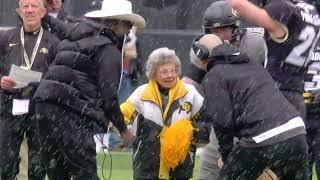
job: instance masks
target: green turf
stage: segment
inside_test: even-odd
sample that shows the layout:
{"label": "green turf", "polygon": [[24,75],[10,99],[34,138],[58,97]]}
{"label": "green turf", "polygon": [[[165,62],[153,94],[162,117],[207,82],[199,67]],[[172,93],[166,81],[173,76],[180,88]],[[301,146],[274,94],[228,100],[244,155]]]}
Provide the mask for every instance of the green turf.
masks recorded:
{"label": "green turf", "polygon": [[[132,180],[132,169],[131,152],[112,152],[111,156],[112,158],[112,163],[111,180]],[[102,165],[104,157],[104,154],[98,154],[97,158],[98,170],[98,174],[101,180],[108,180],[110,175],[110,169],[111,165],[110,156],[107,152],[106,154],[106,158],[104,162],[104,165]],[[194,171],[194,175],[193,180],[196,180],[198,176],[198,162],[199,158],[197,156],[196,161],[196,163]],[[315,173],[313,173],[313,180],[317,180]],[[103,176],[102,173],[102,168],[103,170]]]}
{"label": "green turf", "polygon": [[[112,152],[111,156],[112,158],[112,163],[111,180],[132,180],[133,173],[132,171],[132,167],[131,152]],[[106,158],[104,162],[104,165],[102,165],[104,157],[104,154],[98,154],[97,158],[98,170],[98,174],[101,180],[108,180],[110,176],[110,169],[111,165],[110,156],[107,152],[106,154]],[[194,171],[194,178],[192,179],[196,180],[197,178],[197,168],[198,158],[196,158],[196,167]],[[103,170],[103,176],[102,173],[102,168]],[[104,174],[104,179],[103,177]]]}
{"label": "green turf", "polygon": [[312,179],[314,180],[318,180],[317,177],[316,173],[315,173],[315,168],[313,168],[313,172],[314,172],[312,175],[313,175]]}

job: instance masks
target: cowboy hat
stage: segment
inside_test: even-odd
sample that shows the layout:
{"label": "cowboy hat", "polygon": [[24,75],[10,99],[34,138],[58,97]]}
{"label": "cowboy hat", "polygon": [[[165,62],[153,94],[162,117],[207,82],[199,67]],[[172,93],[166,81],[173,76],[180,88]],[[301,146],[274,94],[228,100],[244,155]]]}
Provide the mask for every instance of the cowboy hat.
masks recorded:
{"label": "cowboy hat", "polygon": [[143,28],[147,25],[143,17],[137,14],[132,13],[132,3],[127,0],[104,0],[102,4],[101,10],[97,10],[86,13],[85,16],[90,18],[111,19],[116,19],[128,21],[132,23],[135,26],[139,28]]}

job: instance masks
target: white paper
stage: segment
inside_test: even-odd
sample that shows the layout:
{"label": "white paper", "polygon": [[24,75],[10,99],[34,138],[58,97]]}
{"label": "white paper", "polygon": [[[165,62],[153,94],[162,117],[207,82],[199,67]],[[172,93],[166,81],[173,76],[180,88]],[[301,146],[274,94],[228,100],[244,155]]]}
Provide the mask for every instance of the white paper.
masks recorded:
{"label": "white paper", "polygon": [[42,74],[41,72],[34,71],[25,69],[25,68],[14,65],[12,65],[10,70],[9,77],[13,79],[16,83],[16,87],[15,85],[14,88],[22,88],[28,85],[29,83],[34,82],[40,82]]}
{"label": "white paper", "polygon": [[13,115],[22,115],[28,113],[29,109],[29,99],[13,99],[13,103],[12,112]]}

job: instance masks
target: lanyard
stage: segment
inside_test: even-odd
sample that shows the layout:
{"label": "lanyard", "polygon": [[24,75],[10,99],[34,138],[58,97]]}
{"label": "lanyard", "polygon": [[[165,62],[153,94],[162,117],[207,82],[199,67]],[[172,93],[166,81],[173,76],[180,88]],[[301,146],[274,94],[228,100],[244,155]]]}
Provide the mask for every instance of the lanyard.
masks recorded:
{"label": "lanyard", "polygon": [[24,31],[22,26],[21,28],[20,34],[22,46],[23,47],[24,59],[26,63],[28,70],[30,70],[34,61],[36,55],[43,35],[43,29],[41,26],[37,39],[35,46],[34,46],[31,58],[30,60],[27,54],[25,49],[25,45],[23,44],[25,44]]}

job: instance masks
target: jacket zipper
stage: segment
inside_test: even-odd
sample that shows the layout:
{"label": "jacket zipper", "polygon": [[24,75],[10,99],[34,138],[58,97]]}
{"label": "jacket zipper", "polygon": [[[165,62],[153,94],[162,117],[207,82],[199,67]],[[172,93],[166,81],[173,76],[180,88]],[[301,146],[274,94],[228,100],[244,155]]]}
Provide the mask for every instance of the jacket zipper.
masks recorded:
{"label": "jacket zipper", "polygon": [[133,160],[135,160],[136,156],[138,153],[140,149],[141,143],[141,139],[138,144],[138,146],[136,152],[134,153]]}

